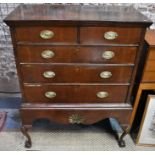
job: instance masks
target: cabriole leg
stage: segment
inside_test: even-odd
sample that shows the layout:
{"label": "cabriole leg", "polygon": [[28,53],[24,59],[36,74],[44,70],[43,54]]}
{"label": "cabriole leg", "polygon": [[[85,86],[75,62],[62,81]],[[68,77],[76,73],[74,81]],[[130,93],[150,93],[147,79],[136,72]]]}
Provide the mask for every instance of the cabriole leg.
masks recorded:
{"label": "cabriole leg", "polygon": [[24,126],[22,126],[21,129],[22,134],[28,139],[25,141],[25,147],[27,148],[31,148],[32,144],[31,138],[29,134],[28,133],[28,129]]}
{"label": "cabriole leg", "polygon": [[122,139],[129,133],[130,129],[130,126],[126,127],[127,128],[123,130],[123,128],[121,126],[120,122],[117,120],[119,119],[113,118],[108,119],[110,120],[110,124],[113,132],[114,132],[115,137],[118,143],[119,147],[125,147],[126,145],[124,140]]}
{"label": "cabriole leg", "polygon": [[118,139],[118,143],[119,147],[125,147],[126,145],[124,140],[123,139],[129,132],[130,131],[130,127],[127,127],[122,134]]}

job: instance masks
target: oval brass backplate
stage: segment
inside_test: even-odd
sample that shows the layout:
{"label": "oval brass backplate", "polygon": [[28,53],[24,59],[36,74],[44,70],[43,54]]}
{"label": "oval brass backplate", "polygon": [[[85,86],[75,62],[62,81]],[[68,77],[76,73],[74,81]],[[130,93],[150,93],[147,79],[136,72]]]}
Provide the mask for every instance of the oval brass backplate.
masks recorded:
{"label": "oval brass backplate", "polygon": [[100,92],[99,92],[96,94],[98,98],[105,98],[109,96],[108,92],[102,91]]}
{"label": "oval brass backplate", "polygon": [[54,32],[50,30],[44,30],[40,32],[40,37],[43,39],[50,39],[54,37]]}
{"label": "oval brass backplate", "polygon": [[44,50],[41,54],[42,58],[47,59],[53,58],[55,55],[55,53],[53,51],[49,50]]}
{"label": "oval brass backplate", "polygon": [[119,35],[115,32],[113,31],[109,31],[104,33],[104,38],[107,40],[113,40],[117,38],[118,36]]}
{"label": "oval brass backplate", "polygon": [[112,73],[109,71],[104,71],[100,73],[100,77],[104,79],[106,79],[112,77]]}
{"label": "oval brass backplate", "polygon": [[115,55],[116,54],[112,51],[104,51],[102,54],[102,58],[107,59],[107,60],[112,59]]}
{"label": "oval brass backplate", "polygon": [[47,78],[54,78],[56,74],[54,73],[56,72],[50,71],[45,71],[43,74],[44,77]]}
{"label": "oval brass backplate", "polygon": [[50,99],[54,98],[55,96],[56,98],[56,93],[52,91],[49,91],[45,93],[45,97],[46,97]]}

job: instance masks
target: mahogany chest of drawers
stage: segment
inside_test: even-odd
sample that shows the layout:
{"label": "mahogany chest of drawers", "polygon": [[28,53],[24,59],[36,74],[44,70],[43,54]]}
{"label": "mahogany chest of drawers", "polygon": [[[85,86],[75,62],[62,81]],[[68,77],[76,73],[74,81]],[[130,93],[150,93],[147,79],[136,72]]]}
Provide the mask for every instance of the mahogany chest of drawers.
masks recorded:
{"label": "mahogany chest of drawers", "polygon": [[[30,137],[26,131],[28,127],[31,127],[34,120],[44,118],[66,124],[73,123],[92,124],[107,118],[112,117],[116,119],[123,125],[129,126],[132,118],[132,112],[133,106],[131,100],[133,90],[136,77],[138,73],[138,65],[141,60],[143,42],[146,28],[151,25],[151,21],[131,7],[96,6],[52,5],[47,4],[43,5],[21,5],[10,14],[5,21],[10,27],[12,37],[17,68],[23,99],[23,103],[21,107],[22,131],[28,139],[26,143],[27,148],[31,146],[31,141]],[[118,141],[120,146],[124,146],[123,138],[126,133],[125,131]]]}

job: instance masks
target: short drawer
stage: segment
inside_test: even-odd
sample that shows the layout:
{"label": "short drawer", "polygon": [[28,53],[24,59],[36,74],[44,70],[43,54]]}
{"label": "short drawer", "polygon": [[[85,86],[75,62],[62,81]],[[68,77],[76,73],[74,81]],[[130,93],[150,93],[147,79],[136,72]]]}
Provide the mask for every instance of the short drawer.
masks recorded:
{"label": "short drawer", "polygon": [[155,72],[144,72],[142,79],[142,82],[155,82]]}
{"label": "short drawer", "polygon": [[80,40],[82,44],[119,44],[138,44],[140,41],[141,33],[141,29],[139,28],[134,28],[116,27],[81,27],[80,32]]}
{"label": "short drawer", "polygon": [[133,67],[125,66],[114,66],[94,65],[50,65],[44,64],[46,65],[21,65],[21,72],[22,74],[23,82],[30,83],[36,83],[41,82],[52,83],[50,82],[56,83],[54,82],[63,83],[129,83],[130,81],[131,76]]}
{"label": "short drawer", "polygon": [[144,71],[147,72],[155,72],[155,60],[148,60],[146,63]]}
{"label": "short drawer", "polygon": [[35,42],[61,42],[68,43],[66,42],[73,43],[77,42],[77,32],[76,28],[72,27],[17,27],[16,30],[16,40],[18,41]]}
{"label": "short drawer", "polygon": [[135,57],[137,52],[137,48],[135,47],[109,47],[103,46],[99,47],[89,46],[45,46],[28,46],[24,45],[26,46],[17,46],[17,57],[19,61],[19,62],[26,63],[51,63],[49,62],[56,63],[104,63],[109,64],[107,63],[114,64],[133,64],[135,60]]}
{"label": "short drawer", "polygon": [[126,96],[127,94],[128,86],[124,85],[76,85],[59,85],[61,84],[53,85],[36,85],[26,84],[24,87],[25,102],[32,103],[57,103],[61,104],[68,103],[66,104],[74,103],[78,103],[82,104],[87,103],[104,103],[102,104],[109,103],[125,103]]}
{"label": "short drawer", "polygon": [[92,124],[100,121],[110,117],[118,119],[120,123],[125,125],[129,124],[129,122],[131,115],[132,110],[130,109],[124,108],[123,110],[122,108],[118,109],[113,108],[97,109],[90,108],[81,110],[72,108],[73,109],[53,109],[48,107],[48,109],[46,108],[36,108],[38,109],[32,108],[23,108],[19,111],[21,111],[21,118],[24,125],[31,125],[33,122],[34,121],[38,119],[46,119],[57,122],[57,123],[70,124],[81,124],[79,123],[86,124]]}

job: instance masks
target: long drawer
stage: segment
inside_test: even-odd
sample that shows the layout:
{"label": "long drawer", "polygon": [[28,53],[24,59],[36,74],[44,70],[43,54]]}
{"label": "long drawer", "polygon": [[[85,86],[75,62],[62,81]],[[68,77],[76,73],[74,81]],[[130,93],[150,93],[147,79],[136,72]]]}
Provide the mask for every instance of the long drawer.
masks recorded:
{"label": "long drawer", "polygon": [[111,44],[138,44],[140,41],[141,34],[141,30],[140,28],[120,27],[82,27],[80,30],[80,40],[82,44],[106,44],[104,43]]}
{"label": "long drawer", "polygon": [[87,109],[83,110],[73,109],[56,109],[44,108],[36,109],[32,108],[26,109],[28,108],[22,108],[21,110],[22,122],[26,125],[30,125],[34,122],[33,121],[38,119],[45,118],[59,123],[68,124],[80,123],[85,124],[92,124],[107,118],[113,117],[111,118],[117,118],[121,124],[125,124],[123,125],[129,124],[129,122],[131,114],[132,109],[95,109]]}
{"label": "long drawer", "polygon": [[37,46],[33,45],[31,46],[25,45],[21,45],[23,46],[17,46],[17,57],[19,61],[19,62],[24,63],[51,63],[49,62],[56,63],[97,63],[124,64],[133,64],[135,60],[135,57],[137,52],[137,48],[135,47],[118,47],[114,46],[114,47],[103,46],[97,47],[99,46],[49,46],[45,45]]}
{"label": "long drawer", "polygon": [[17,27],[16,30],[16,40],[18,41],[35,42],[48,42],[55,43],[53,42],[70,43],[76,43],[77,41],[77,29],[74,27],[47,27],[39,26],[36,26],[32,27]]}
{"label": "long drawer", "polygon": [[131,76],[133,67],[129,66],[115,66],[95,65],[64,65],[66,64],[60,65],[53,64],[51,65],[46,64],[42,65],[21,65],[21,70],[23,81],[24,82],[29,83],[33,83],[42,82],[49,83],[53,82],[60,83],[107,83],[129,83],[130,81]]}
{"label": "long drawer", "polygon": [[32,103],[50,103],[48,104],[57,103],[61,104],[67,103],[65,104],[76,103],[82,103],[80,104],[89,103],[93,103],[91,104],[98,103],[104,103],[102,104],[109,103],[117,103],[115,104],[121,103],[125,103],[125,101],[128,89],[128,86],[124,85],[59,85],[61,84],[55,85],[32,85],[28,84],[30,85],[24,85],[24,88],[25,102]]}

